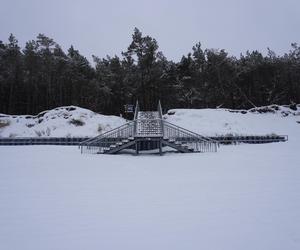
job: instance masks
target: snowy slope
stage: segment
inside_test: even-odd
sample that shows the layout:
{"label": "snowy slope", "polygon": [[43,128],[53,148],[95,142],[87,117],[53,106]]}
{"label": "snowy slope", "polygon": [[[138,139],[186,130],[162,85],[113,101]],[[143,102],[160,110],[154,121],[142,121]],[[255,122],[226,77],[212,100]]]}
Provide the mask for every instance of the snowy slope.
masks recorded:
{"label": "snowy slope", "polygon": [[[273,105],[265,107],[249,110],[207,109],[179,109],[169,110],[164,117],[167,121],[201,134],[210,136],[231,134],[240,135],[266,135],[274,133],[283,135],[300,134],[300,105],[296,106],[292,109],[288,106],[281,106]],[[124,119],[114,116],[106,116],[95,113],[89,110],[73,106],[62,107],[40,113],[36,116],[22,115],[24,116],[15,116],[0,114],[0,137],[36,137],[40,136],[61,137],[73,137],[80,136],[84,137],[95,136],[125,123]]]}
{"label": "snowy slope", "polygon": [[264,107],[248,110],[209,109],[179,109],[169,110],[167,114],[163,116],[167,121],[190,130],[207,136],[231,134],[238,135],[268,135],[274,133],[284,135],[300,135],[300,105],[291,108],[288,106],[283,106],[271,105],[273,106]]}
{"label": "snowy slope", "polygon": [[87,109],[74,106],[69,106],[65,107],[61,107],[51,110],[42,112],[36,116],[24,115],[20,116],[16,116],[0,114],[0,137],[78,137],[82,137],[95,136],[121,125],[125,123],[125,120],[119,117],[113,116],[107,116],[95,113]]}

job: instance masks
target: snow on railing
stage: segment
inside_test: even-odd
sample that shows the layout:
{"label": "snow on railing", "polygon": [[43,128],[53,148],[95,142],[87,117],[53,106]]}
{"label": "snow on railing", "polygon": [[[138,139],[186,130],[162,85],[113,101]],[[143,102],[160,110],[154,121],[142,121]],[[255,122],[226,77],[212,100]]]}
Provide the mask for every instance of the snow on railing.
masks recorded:
{"label": "snow on railing", "polygon": [[219,147],[219,143],[216,141],[193,132],[168,122],[164,121],[163,120],[164,126],[163,139],[165,140],[172,141],[176,144],[185,145],[194,152],[217,152],[217,148]]}
{"label": "snow on railing", "polygon": [[135,121],[131,122],[129,122],[123,125],[105,133],[98,136],[94,138],[89,139],[81,143],[80,144],[81,152],[89,153],[102,153],[113,145],[125,139],[131,138],[132,137],[133,138],[135,134]]}

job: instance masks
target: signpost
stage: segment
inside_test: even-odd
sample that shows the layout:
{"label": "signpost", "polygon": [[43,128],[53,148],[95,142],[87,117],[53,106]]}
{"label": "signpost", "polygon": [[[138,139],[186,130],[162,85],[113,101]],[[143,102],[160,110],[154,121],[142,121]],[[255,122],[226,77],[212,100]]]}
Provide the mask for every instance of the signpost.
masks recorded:
{"label": "signpost", "polygon": [[124,111],[126,119],[126,121],[129,117],[133,117],[134,111],[134,105],[130,104],[126,104],[125,106],[124,104]]}
{"label": "signpost", "polygon": [[126,113],[134,113],[134,105],[130,104],[128,104],[124,105],[125,114]]}

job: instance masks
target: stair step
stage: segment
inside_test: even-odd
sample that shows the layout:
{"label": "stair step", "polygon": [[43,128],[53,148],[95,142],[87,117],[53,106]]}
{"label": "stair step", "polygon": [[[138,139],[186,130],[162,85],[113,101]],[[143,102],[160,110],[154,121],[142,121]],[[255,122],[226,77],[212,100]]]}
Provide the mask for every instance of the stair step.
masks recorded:
{"label": "stair step", "polygon": [[122,142],[118,142],[117,145],[120,146],[124,144]]}
{"label": "stair step", "polygon": [[129,137],[128,140],[132,140],[130,141],[134,140],[134,137]]}
{"label": "stair step", "polygon": [[109,148],[114,148],[118,147],[114,144],[109,146],[111,147]]}
{"label": "stair step", "polygon": [[123,143],[128,143],[130,141],[127,139],[122,140]]}

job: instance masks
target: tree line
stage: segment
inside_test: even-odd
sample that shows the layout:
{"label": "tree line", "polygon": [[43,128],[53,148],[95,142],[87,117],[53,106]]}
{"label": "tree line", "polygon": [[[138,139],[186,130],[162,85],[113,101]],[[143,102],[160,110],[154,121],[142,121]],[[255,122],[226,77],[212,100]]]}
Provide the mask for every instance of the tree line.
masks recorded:
{"label": "tree line", "polygon": [[258,51],[247,52],[238,58],[231,56],[223,49],[202,49],[201,43],[197,43],[188,54],[183,56],[179,63],[168,60],[159,49],[157,41],[149,36],[144,36],[136,27],[130,44],[120,57],[116,56],[103,58],[93,56],[94,66],[72,46],[66,52],[52,39],[40,33],[35,40],[28,41],[22,50],[16,38],[11,34],[7,43],[0,41],[0,112],[11,114],[33,114],[59,106],[74,105],[87,108],[100,113],[117,115],[121,113],[125,104],[134,103],[138,99],[143,109],[148,110],[155,109],[158,101],[161,100],[164,109],[177,108],[213,108],[220,107],[238,109],[274,104],[281,104],[300,103],[300,48],[295,42],[291,46],[290,51],[281,56],[276,55],[274,51],[268,49],[268,54],[264,56]]}

